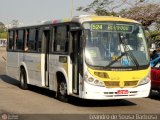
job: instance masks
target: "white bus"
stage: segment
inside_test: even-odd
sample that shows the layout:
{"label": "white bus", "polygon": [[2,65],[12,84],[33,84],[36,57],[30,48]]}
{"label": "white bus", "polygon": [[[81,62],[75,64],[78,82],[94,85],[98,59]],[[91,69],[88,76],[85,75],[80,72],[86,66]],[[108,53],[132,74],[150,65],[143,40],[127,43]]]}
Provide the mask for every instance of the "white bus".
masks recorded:
{"label": "white bus", "polygon": [[149,93],[151,84],[150,79],[150,68],[147,44],[141,24],[133,20],[118,17],[96,16],[78,16],[68,20],[54,20],[43,23],[45,24],[9,29],[7,52],[7,71],[8,75],[20,81],[20,85],[22,89],[27,89],[29,84],[49,89],[55,91],[58,99],[65,101],[67,101],[68,95],[86,99],[104,100],[111,99],[140,98],[149,96]]}

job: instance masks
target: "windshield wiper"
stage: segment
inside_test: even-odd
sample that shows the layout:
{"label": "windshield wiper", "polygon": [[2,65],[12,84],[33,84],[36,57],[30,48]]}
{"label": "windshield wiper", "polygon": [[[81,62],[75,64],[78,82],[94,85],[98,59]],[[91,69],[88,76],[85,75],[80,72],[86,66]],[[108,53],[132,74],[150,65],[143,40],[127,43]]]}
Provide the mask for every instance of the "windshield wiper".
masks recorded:
{"label": "windshield wiper", "polygon": [[[128,45],[127,47],[127,44],[125,40],[126,39],[123,35],[122,37],[119,33],[120,37],[119,35],[120,39],[120,41],[124,48],[124,52],[132,58],[132,62],[135,63],[135,64],[138,70],[139,64],[137,60],[131,51],[129,47]],[[127,48],[127,52],[126,50]]]}
{"label": "windshield wiper", "polygon": [[123,57],[125,54],[126,56],[126,52],[123,53],[117,58],[113,61],[111,61],[106,67],[105,65],[106,68],[111,66],[112,65],[117,61]]}

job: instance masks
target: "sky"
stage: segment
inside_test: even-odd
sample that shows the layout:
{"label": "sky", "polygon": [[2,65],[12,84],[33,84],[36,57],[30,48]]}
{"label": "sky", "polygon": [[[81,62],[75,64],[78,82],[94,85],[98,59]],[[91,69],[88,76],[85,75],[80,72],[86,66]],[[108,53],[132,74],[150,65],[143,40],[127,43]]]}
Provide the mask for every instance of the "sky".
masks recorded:
{"label": "sky", "polygon": [[[44,21],[56,19],[71,18],[72,0],[0,0],[0,22],[3,22],[4,24],[8,24],[13,20],[17,20],[25,25],[32,24],[41,23],[39,22]],[[82,14],[87,14],[87,13],[76,11],[76,9],[80,6],[85,6],[95,0],[73,0],[74,2],[74,8],[73,6],[74,14],[72,15],[76,16]],[[160,3],[160,0],[153,0],[151,1],[155,1]],[[119,0],[115,0],[117,1]]]}
{"label": "sky", "polygon": [[[4,0],[0,0],[0,21],[4,23],[4,24],[8,24],[13,20],[18,20],[25,25],[25,24],[29,24],[40,23],[41,21],[45,21],[55,19],[71,18],[72,2],[72,0]],[[94,0],[73,0],[74,1],[73,14],[75,16],[82,14],[87,14],[85,13],[84,13],[76,11],[76,8],[80,6],[85,6],[92,2]]]}

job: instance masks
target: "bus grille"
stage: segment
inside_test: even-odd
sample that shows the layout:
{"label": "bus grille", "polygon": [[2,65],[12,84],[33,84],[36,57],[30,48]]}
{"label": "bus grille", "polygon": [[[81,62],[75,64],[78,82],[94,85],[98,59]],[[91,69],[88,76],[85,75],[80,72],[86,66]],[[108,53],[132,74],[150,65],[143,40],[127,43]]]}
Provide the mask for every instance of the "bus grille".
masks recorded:
{"label": "bus grille", "polygon": [[126,87],[135,86],[137,85],[138,81],[126,81],[124,82]]}
{"label": "bus grille", "polygon": [[107,87],[119,87],[119,81],[105,81],[106,88]]}
{"label": "bus grille", "polygon": [[[120,86],[120,81],[106,81],[104,82],[106,86],[106,87],[110,87],[111,88],[112,87],[117,88],[115,87],[119,88]],[[133,87],[137,85],[138,81],[124,81],[124,87]]]}

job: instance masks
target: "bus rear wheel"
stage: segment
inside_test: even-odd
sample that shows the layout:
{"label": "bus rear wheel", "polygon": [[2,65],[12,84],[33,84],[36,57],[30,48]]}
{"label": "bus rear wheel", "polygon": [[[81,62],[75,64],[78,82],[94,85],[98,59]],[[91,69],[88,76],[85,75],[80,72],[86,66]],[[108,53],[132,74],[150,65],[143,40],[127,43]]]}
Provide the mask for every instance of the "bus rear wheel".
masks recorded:
{"label": "bus rear wheel", "polygon": [[24,90],[28,89],[27,80],[26,73],[24,69],[21,69],[20,74],[20,87]]}
{"label": "bus rear wheel", "polygon": [[67,85],[65,81],[63,80],[62,80],[58,82],[57,96],[57,97],[59,100],[64,102],[68,102],[67,88]]}

